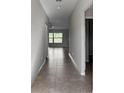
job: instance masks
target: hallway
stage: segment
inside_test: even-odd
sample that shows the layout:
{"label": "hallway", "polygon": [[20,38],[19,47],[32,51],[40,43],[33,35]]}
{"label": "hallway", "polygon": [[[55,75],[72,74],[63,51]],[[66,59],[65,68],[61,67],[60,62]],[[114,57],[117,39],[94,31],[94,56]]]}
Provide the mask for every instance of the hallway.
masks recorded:
{"label": "hallway", "polygon": [[32,87],[32,93],[91,93],[92,89],[92,66],[91,64],[87,64],[86,71],[86,76],[81,76],[77,71],[71,61],[71,60],[68,55],[68,49],[66,48],[48,48],[49,52],[48,55],[49,57],[47,61],[39,74],[34,83]]}

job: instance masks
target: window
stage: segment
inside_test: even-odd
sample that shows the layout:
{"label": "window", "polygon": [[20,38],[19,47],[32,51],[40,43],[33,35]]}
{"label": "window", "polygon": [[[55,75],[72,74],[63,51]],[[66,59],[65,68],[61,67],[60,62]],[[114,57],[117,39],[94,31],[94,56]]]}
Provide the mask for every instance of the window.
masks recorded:
{"label": "window", "polygon": [[54,43],[62,43],[63,34],[61,33],[54,33]]}
{"label": "window", "polygon": [[63,33],[49,33],[49,43],[62,43],[63,41]]}
{"label": "window", "polygon": [[53,43],[53,33],[49,33],[49,43]]}

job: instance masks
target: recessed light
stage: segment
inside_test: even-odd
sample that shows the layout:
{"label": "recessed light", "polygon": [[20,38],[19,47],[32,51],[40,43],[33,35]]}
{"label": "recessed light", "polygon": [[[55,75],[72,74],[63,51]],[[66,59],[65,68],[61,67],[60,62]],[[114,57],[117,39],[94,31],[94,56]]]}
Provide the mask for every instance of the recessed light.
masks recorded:
{"label": "recessed light", "polygon": [[61,2],[63,0],[56,0],[57,2]]}
{"label": "recessed light", "polygon": [[52,29],[56,28],[54,27],[56,26],[52,26]]}
{"label": "recessed light", "polygon": [[61,6],[58,6],[57,9],[61,9]]}

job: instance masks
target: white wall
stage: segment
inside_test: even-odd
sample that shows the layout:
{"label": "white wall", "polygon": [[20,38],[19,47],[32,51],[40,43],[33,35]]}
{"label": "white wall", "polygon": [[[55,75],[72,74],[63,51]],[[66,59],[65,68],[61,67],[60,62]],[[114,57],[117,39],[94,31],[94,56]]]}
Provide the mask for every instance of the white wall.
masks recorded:
{"label": "white wall", "polygon": [[85,74],[85,11],[91,6],[92,2],[92,0],[79,0],[76,7],[75,8],[72,14],[70,21],[70,25],[69,38],[69,51],[73,58],[75,62],[77,68],[79,72],[83,75]]}
{"label": "white wall", "polygon": [[47,36],[48,32],[47,32],[45,24],[48,22],[48,19],[45,12],[44,11],[44,10],[41,5],[39,0],[31,0],[31,83],[32,81],[32,84],[35,79],[39,71],[39,70],[43,63],[47,55],[48,43]]}
{"label": "white wall", "polygon": [[86,10],[85,14],[85,18],[89,19],[93,19],[93,4],[91,7]]}

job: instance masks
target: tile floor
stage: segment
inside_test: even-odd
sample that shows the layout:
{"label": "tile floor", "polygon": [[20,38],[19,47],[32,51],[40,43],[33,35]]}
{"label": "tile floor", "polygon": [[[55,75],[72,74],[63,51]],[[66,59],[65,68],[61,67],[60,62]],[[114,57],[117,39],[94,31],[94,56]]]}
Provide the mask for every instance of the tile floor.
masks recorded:
{"label": "tile floor", "polygon": [[64,48],[49,48],[49,58],[39,74],[34,83],[32,86],[32,90],[31,88],[32,93],[92,93],[92,66],[91,64],[87,64],[86,76],[80,76],[80,75],[75,68],[72,63],[68,55],[68,49]]}

